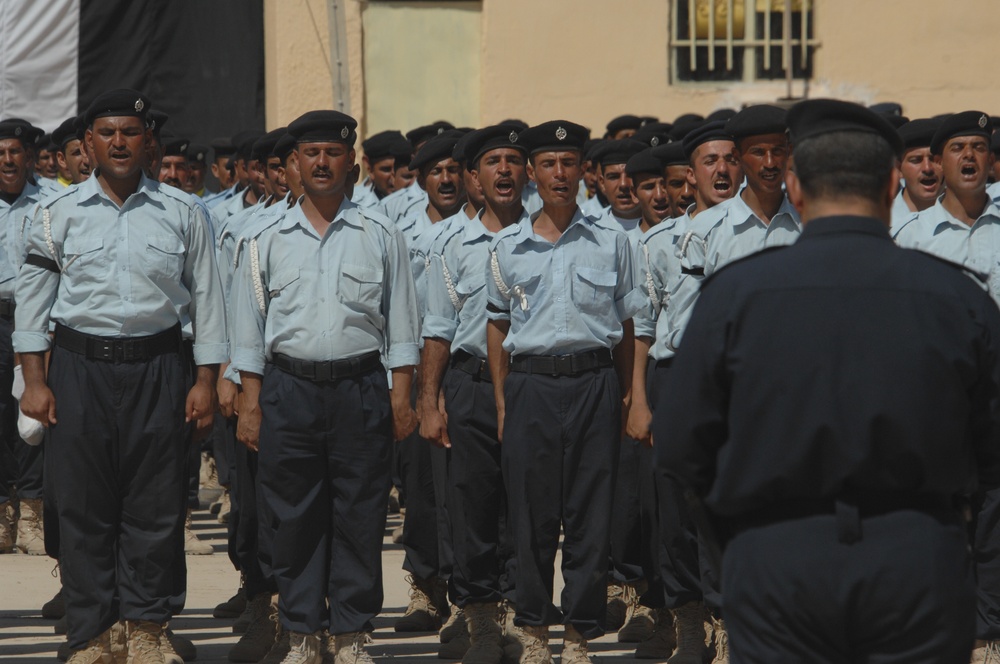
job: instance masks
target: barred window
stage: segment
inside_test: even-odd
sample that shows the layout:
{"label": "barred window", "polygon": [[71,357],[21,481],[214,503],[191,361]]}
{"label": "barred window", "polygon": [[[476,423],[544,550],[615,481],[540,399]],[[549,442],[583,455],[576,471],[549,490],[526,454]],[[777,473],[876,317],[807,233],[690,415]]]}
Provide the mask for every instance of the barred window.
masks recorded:
{"label": "barred window", "polygon": [[762,81],[787,78],[789,68],[794,79],[811,79],[814,49],[813,0],[673,0],[672,80],[682,82]]}

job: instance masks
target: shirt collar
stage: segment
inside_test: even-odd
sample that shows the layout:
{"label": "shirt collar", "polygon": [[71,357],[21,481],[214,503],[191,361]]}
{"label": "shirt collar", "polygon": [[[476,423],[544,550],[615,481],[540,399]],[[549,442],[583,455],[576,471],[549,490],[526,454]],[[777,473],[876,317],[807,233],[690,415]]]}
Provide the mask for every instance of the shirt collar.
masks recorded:
{"label": "shirt collar", "polygon": [[[514,235],[515,244],[519,244],[535,238],[533,231],[533,223],[541,214],[543,210],[539,210],[530,215],[525,223],[519,223],[519,231]],[[590,226],[595,223],[596,219],[586,215],[577,207],[573,217],[562,236],[566,236],[575,226],[579,226],[583,229],[590,230]]]}
{"label": "shirt collar", "polygon": [[[741,194],[743,190],[731,199],[730,208],[730,213],[734,215],[736,226],[757,225],[766,226],[762,220],[756,216],[756,215],[746,203]],[[777,213],[771,219],[772,223],[781,216],[786,216],[792,220],[797,226],[801,225],[797,212],[791,204],[786,194],[782,200],[781,204]]]}
{"label": "shirt collar", "polygon": [[[102,188],[99,179],[99,169],[95,169],[90,176],[83,182],[78,185],[80,194],[79,203],[83,203],[88,201],[95,197],[103,198],[106,201],[114,205],[114,203]],[[138,186],[135,192],[129,196],[129,199],[136,195],[140,194],[148,198],[153,199],[153,194],[159,192],[159,183],[147,177],[144,173],[140,173],[140,178]]]}
{"label": "shirt collar", "polygon": [[[495,234],[489,231],[484,225],[482,221],[485,209],[479,212],[476,216],[464,225],[462,244],[470,244],[484,237],[488,238],[492,238]],[[530,219],[528,213],[522,208],[521,215],[514,225],[523,226],[525,221]]]}
{"label": "shirt collar", "polygon": [[[303,210],[304,195],[295,207],[291,207],[278,226],[281,231],[289,231],[298,228],[315,237],[317,234],[315,229],[306,217]],[[356,213],[358,206],[345,195],[341,204],[331,223],[332,226],[341,221],[357,227],[362,227]]]}
{"label": "shirt collar", "polygon": [[803,230],[800,237],[800,241],[807,241],[818,236],[835,235],[850,233],[858,233],[876,237],[892,242],[891,236],[885,224],[876,218],[850,215],[838,215],[819,218],[813,220],[803,226]]}
{"label": "shirt collar", "polygon": [[987,203],[982,212],[976,220],[971,226],[955,218],[943,205],[943,201],[945,194],[942,194],[934,205],[927,210],[930,214],[930,219],[935,226],[946,225],[968,231],[986,217],[993,217],[996,221],[1000,222],[1000,209],[992,199],[987,196]]}

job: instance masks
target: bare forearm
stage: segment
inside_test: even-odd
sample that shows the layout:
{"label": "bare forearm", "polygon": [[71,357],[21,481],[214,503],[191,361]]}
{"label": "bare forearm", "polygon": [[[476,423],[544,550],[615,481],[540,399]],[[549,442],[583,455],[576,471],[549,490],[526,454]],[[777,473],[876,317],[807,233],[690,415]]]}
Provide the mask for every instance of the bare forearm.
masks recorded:
{"label": "bare forearm", "polygon": [[633,365],[634,361],[634,350],[633,321],[630,319],[623,322],[623,335],[621,341],[613,350],[614,363],[620,386],[624,403],[630,403],[632,396]]}
{"label": "bare forearm", "polygon": [[510,355],[503,347],[503,342],[508,334],[510,325],[509,321],[497,321],[489,320],[487,326],[487,339],[488,361],[496,399],[499,403],[503,403],[503,384],[509,372]]}
{"label": "bare forearm", "polygon": [[438,396],[443,378],[451,353],[450,342],[437,338],[425,338],[421,358],[421,362],[418,373],[419,383],[419,393],[422,408],[437,408]]}

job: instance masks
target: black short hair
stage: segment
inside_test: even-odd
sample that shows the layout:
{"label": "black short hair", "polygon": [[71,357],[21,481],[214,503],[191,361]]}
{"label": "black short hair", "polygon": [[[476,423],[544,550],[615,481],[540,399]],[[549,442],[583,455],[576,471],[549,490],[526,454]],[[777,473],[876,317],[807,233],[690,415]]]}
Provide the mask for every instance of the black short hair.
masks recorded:
{"label": "black short hair", "polygon": [[896,161],[896,156],[888,141],[873,133],[850,131],[838,131],[807,138],[793,146],[794,170],[807,197],[820,199],[859,198],[875,202],[880,200],[890,180]]}

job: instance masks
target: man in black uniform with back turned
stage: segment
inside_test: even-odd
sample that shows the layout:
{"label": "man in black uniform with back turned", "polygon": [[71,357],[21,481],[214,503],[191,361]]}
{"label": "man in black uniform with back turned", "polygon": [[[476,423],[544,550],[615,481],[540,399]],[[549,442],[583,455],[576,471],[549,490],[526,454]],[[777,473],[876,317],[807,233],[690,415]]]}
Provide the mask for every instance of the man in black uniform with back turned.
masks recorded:
{"label": "man in black uniform with back turned", "polygon": [[858,105],[828,100],[810,100],[793,107],[787,117],[794,153],[785,185],[806,227],[796,244],[736,261],[706,281],[668,381],[670,398],[659,400],[669,430],[654,434],[667,445],[661,462],[703,502],[722,542],[721,584],[733,662],[968,662],[975,624],[975,590],[970,571],[967,537],[955,500],[977,484],[988,505],[995,502],[1000,473],[1000,340],[1000,312],[975,277],[948,262],[894,246],[887,231],[899,177],[893,168],[902,142],[888,122]]}

